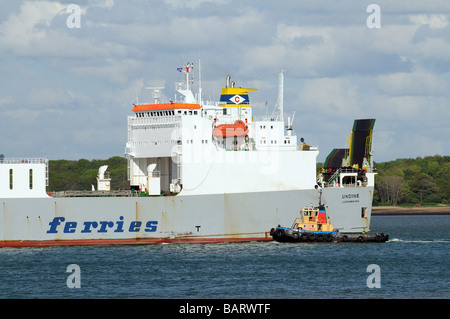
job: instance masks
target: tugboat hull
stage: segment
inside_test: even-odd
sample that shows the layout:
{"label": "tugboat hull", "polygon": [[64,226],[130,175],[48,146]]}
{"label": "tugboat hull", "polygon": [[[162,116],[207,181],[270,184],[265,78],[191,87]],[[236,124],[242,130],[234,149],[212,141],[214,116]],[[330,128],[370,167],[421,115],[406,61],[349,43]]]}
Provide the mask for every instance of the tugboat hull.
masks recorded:
{"label": "tugboat hull", "polygon": [[384,242],[388,241],[388,235],[383,233],[347,233],[331,232],[311,231],[299,230],[283,227],[279,227],[270,229],[270,234],[275,241],[280,242],[353,242]]}

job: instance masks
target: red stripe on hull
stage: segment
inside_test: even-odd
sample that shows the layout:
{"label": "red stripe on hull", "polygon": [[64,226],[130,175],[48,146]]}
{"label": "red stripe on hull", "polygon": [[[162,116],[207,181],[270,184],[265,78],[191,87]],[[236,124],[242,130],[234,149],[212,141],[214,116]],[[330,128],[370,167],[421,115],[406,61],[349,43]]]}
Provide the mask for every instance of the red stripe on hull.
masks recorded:
{"label": "red stripe on hull", "polygon": [[89,246],[112,245],[153,245],[166,243],[179,244],[197,244],[220,243],[232,243],[256,241],[272,241],[272,237],[250,237],[246,238],[158,238],[136,239],[103,239],[81,240],[53,240],[31,241],[0,241],[0,248],[9,247],[13,247],[17,248],[24,247],[42,247],[65,246]]}

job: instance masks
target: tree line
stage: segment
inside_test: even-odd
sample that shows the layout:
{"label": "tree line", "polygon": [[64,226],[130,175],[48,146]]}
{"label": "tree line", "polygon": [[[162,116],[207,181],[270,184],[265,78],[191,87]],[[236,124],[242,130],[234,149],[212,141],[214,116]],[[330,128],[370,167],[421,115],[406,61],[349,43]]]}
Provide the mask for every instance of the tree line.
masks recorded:
{"label": "tree line", "polygon": [[[436,156],[418,157],[414,159],[398,159],[393,161],[374,163],[378,173],[375,178],[374,205],[426,204],[450,204],[450,156]],[[111,177],[111,189],[129,189],[129,184],[127,176],[127,159],[117,156],[104,160],[91,160],[81,159],[77,161],[65,160],[49,160],[49,171],[50,169],[48,191],[81,190],[91,190],[93,184],[96,188],[96,178],[99,166],[108,165],[108,171]],[[323,163],[318,163],[317,168],[321,169]]]}
{"label": "tree line", "polygon": [[94,159],[94,160],[81,159],[76,161],[70,160],[49,160],[49,185],[46,190],[50,192],[73,190],[91,190],[93,184],[96,190],[97,188],[97,181],[96,179],[99,168],[104,165],[108,165],[107,172],[110,172],[111,182],[111,189],[118,190],[129,190],[129,184],[127,176],[127,158],[116,156],[105,160]]}
{"label": "tree line", "polygon": [[374,205],[386,205],[413,204],[435,204],[439,203],[446,204],[450,204],[450,156],[444,156],[437,155],[433,156],[419,157],[415,159],[399,159],[392,161],[380,163],[374,163],[378,173],[375,178]]}

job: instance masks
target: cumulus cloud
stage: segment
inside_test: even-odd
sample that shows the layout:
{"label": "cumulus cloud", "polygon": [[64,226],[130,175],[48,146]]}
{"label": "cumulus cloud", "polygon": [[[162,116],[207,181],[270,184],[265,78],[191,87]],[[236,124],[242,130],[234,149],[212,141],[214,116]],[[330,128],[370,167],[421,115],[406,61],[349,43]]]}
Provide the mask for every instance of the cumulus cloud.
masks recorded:
{"label": "cumulus cloud", "polygon": [[412,23],[419,25],[427,25],[432,29],[442,29],[448,26],[448,19],[446,15],[442,14],[433,14],[429,15],[425,14],[417,14],[415,15],[411,15],[409,18]]}
{"label": "cumulus cloud", "polygon": [[41,1],[29,2],[27,1],[22,3],[19,14],[11,14],[7,20],[0,25],[0,38],[3,50],[8,49],[14,53],[20,54],[24,54],[40,46],[39,43],[47,38],[49,29],[54,18],[56,16],[66,7],[58,2]]}
{"label": "cumulus cloud", "polygon": [[200,7],[203,4],[207,3],[224,4],[228,2],[227,0],[192,0],[188,1],[184,0],[165,0],[165,1],[170,7],[178,9],[181,8],[185,8],[196,9]]}

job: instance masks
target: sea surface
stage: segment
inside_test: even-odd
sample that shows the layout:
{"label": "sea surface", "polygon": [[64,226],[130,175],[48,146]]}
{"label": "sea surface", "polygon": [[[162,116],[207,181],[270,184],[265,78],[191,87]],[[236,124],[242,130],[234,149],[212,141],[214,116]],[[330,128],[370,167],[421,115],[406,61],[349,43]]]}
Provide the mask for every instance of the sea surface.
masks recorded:
{"label": "sea surface", "polygon": [[[384,299],[413,298],[420,299],[439,298],[450,299],[450,215],[372,216],[371,231],[388,233],[390,237],[388,243],[295,243],[259,242],[223,244],[172,244],[133,246],[55,247],[43,248],[0,248],[0,298],[33,298],[165,298],[201,299],[216,298],[261,298],[274,299],[336,298],[353,299],[380,298]],[[79,283],[79,288],[68,288],[75,283]]]}

